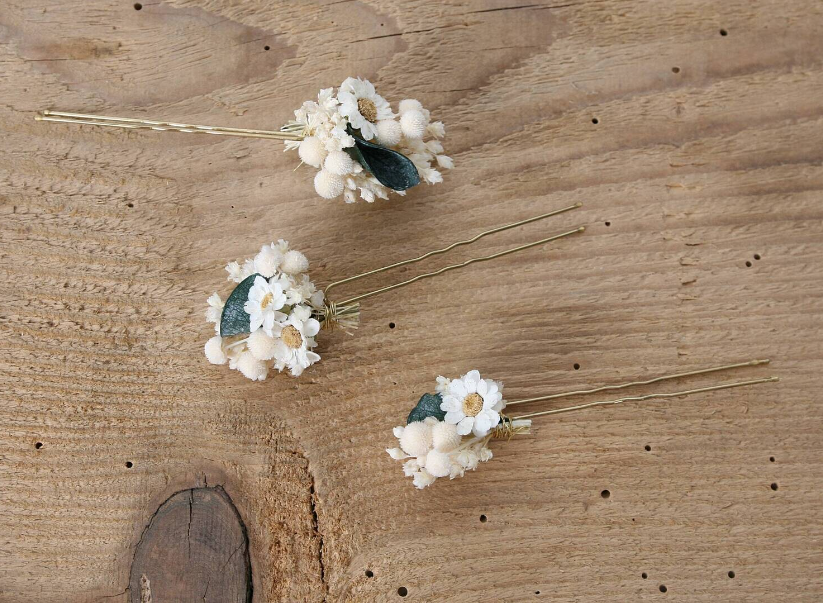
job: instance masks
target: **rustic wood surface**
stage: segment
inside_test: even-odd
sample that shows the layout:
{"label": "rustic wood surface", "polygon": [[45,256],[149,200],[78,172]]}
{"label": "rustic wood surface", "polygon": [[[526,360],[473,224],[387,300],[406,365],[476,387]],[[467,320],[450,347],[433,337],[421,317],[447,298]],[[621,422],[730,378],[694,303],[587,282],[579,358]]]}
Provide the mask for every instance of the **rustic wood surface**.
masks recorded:
{"label": "rustic wood surface", "polygon": [[[523,2],[144,0],[6,0],[0,4],[0,367],[0,599],[127,601],[134,548],[159,505],[179,490],[222,485],[247,525],[256,600],[814,600],[823,598],[823,409],[819,397],[823,355],[823,4],[815,0],[727,0]],[[369,300],[357,335],[322,334],[320,363],[297,380],[282,374],[259,384],[206,362],[201,347],[212,331],[202,318],[211,291],[229,292],[222,266],[281,236],[308,255],[320,284],[439,246],[489,227],[578,201],[586,205],[579,211],[484,240],[426,268],[520,244],[580,223],[590,227],[581,235]],[[278,127],[303,100],[351,75],[370,78],[388,99],[418,98],[447,124],[446,146],[457,167],[436,187],[419,186],[403,200],[349,206],[317,198],[307,171],[276,142],[36,123],[34,113],[46,108],[259,128]],[[382,449],[395,443],[391,432],[438,374],[456,376],[472,368],[505,381],[509,399],[760,357],[772,357],[772,367],[738,371],[738,380],[778,373],[782,382],[670,401],[594,410],[537,421],[533,434],[495,445],[495,459],[464,478],[417,492]],[[676,382],[672,388],[709,384],[725,377]],[[361,284],[378,286],[398,277],[385,275]]]}

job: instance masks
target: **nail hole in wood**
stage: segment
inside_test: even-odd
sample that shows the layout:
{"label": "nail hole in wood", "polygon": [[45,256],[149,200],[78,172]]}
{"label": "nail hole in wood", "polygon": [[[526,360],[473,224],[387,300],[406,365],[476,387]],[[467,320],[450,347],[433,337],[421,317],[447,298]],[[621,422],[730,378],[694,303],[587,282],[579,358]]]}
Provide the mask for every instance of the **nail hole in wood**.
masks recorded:
{"label": "nail hole in wood", "polygon": [[667,592],[667,588],[666,586],[661,584],[659,587],[660,592],[665,593]]}
{"label": "nail hole in wood", "polygon": [[264,46],[264,50],[267,51],[271,50],[269,45],[265,45],[267,46]]}
{"label": "nail hole in wood", "polygon": [[648,574],[645,572],[641,573],[641,579],[646,579],[648,578]]}
{"label": "nail hole in wood", "polygon": [[601,491],[601,497],[605,499],[608,499],[610,496],[610,491],[608,490],[605,490]]}
{"label": "nail hole in wood", "polygon": [[646,445],[644,448],[646,452],[651,451],[651,446],[649,445]]}
{"label": "nail hole in wood", "polygon": [[396,325],[394,322],[390,322],[389,324],[389,328],[392,329],[393,329],[397,326]]}
{"label": "nail hole in wood", "polygon": [[127,203],[127,207],[132,208],[134,207],[134,204],[132,202],[128,202],[130,203]]}
{"label": "nail hole in wood", "polygon": [[573,367],[575,370],[579,370],[580,369],[580,365],[579,363],[575,363],[574,362]]}
{"label": "nail hole in wood", "polygon": [[373,571],[369,570],[366,570],[365,572],[365,576],[368,578],[372,578],[374,575]]}
{"label": "nail hole in wood", "polygon": [[773,456],[772,455],[769,459],[770,462],[775,462],[775,457]]}
{"label": "nail hole in wood", "polygon": [[746,261],[745,263],[746,267],[750,267],[752,266],[752,262],[750,261]]}
{"label": "nail hole in wood", "polygon": [[732,579],[735,578],[735,572],[733,571],[729,571],[728,573],[728,577]]}
{"label": "nail hole in wood", "polygon": [[398,595],[402,597],[406,597],[408,595],[408,591],[406,587],[399,587],[397,591]]}
{"label": "nail hole in wood", "polygon": [[140,11],[138,10],[142,10],[143,7],[141,3],[135,3],[133,6],[135,10]]}
{"label": "nail hole in wood", "polygon": [[721,36],[727,36],[728,34],[727,30],[723,29],[720,29],[719,32]]}
{"label": "nail hole in wood", "polygon": [[680,68],[676,66],[674,67],[672,67],[672,72],[676,74],[678,74],[680,72]]}
{"label": "nail hole in wood", "polygon": [[36,442],[35,444],[35,448],[39,450],[40,449],[43,447],[43,443],[41,442]]}
{"label": "nail hole in wood", "polygon": [[755,253],[753,257],[754,257],[755,260],[760,260],[761,258],[760,254]]}
{"label": "nail hole in wood", "polygon": [[611,226],[611,222],[610,221],[606,221],[604,225],[608,227]]}
{"label": "nail hole in wood", "polygon": [[596,125],[599,124],[599,119],[597,118],[592,118],[592,123]]}
{"label": "nail hole in wood", "polygon": [[775,482],[770,484],[771,488],[773,491],[777,491],[778,489],[779,488],[777,483]]}
{"label": "nail hole in wood", "polygon": [[130,469],[131,468],[133,467],[133,462],[129,461],[125,462],[125,467]]}
{"label": "nail hole in wood", "polygon": [[487,517],[485,514],[481,514],[479,518],[480,522],[483,523],[487,522]]}
{"label": "nail hole in wood", "polygon": [[541,591],[540,593],[540,590],[536,590],[534,593],[536,594],[534,595],[540,595]]}

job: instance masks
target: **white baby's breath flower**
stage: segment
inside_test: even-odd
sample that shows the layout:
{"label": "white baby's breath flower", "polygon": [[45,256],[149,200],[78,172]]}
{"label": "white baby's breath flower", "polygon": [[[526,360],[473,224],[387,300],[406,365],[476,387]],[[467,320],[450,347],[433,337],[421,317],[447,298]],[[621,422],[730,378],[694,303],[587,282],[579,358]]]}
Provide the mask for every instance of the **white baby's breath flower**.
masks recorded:
{"label": "white baby's breath flower", "polygon": [[347,118],[352,127],[359,130],[364,139],[371,140],[377,135],[376,123],[380,121],[392,119],[394,115],[388,102],[381,96],[377,94],[372,84],[367,80],[349,77],[341,85],[337,95],[340,102],[339,112]]}
{"label": "white baby's breath flower", "polygon": [[225,268],[228,274],[227,280],[232,281],[239,283],[245,278],[243,268],[238,262],[234,261],[227,264]]}
{"label": "white baby's breath flower", "polygon": [[448,423],[456,425],[458,433],[462,435],[473,433],[477,436],[484,436],[500,422],[499,412],[504,406],[499,384],[491,380],[482,379],[478,371],[474,370],[458,379],[452,380],[446,393],[442,396],[441,410],[446,411],[444,420]]}
{"label": "white baby's breath flower", "polygon": [[213,293],[207,300],[208,307],[205,314],[207,321],[218,325],[217,329],[219,330],[219,322],[220,322],[224,305],[223,301],[217,293]]}
{"label": "white baby's breath flower", "polygon": [[284,257],[281,266],[281,270],[288,275],[297,275],[306,272],[309,266],[309,262],[305,255],[296,250],[289,250]]}
{"label": "white baby's breath flower", "polygon": [[254,271],[260,274],[267,279],[273,277],[283,261],[283,253],[272,244],[262,246],[260,252],[254,257]]}
{"label": "white baby's breath flower", "polygon": [[273,330],[277,323],[286,319],[286,315],[280,311],[286,303],[286,297],[280,284],[271,284],[264,278],[259,276],[254,279],[253,285],[249,291],[248,299],[244,306],[244,310],[250,315],[250,331],[253,332],[262,327],[268,335],[273,336]]}
{"label": "white baby's breath flower", "polygon": [[425,488],[431,485],[437,478],[433,476],[425,469],[423,469],[418,472],[415,472],[413,476],[413,483],[416,488],[421,489]]}
{"label": "white baby's breath flower", "polygon": [[443,376],[437,376],[436,380],[436,384],[435,391],[442,396],[444,394],[447,392],[448,386],[451,381],[450,379]]}

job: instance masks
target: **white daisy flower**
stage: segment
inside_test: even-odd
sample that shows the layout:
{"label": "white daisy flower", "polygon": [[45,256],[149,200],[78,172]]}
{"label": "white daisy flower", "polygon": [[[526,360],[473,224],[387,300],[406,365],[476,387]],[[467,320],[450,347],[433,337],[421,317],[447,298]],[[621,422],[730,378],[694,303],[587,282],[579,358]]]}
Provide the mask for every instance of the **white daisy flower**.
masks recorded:
{"label": "white daisy flower", "polygon": [[248,299],[244,306],[244,310],[250,315],[250,331],[253,332],[261,327],[269,336],[273,336],[273,330],[278,323],[286,319],[286,315],[280,311],[286,303],[286,296],[280,283],[271,284],[263,277],[257,276],[249,292]]}
{"label": "white daisy flower", "polygon": [[316,345],[314,337],[320,331],[320,323],[315,319],[310,317],[312,311],[306,306],[296,306],[287,320],[283,324],[275,326],[274,335],[278,337],[274,354],[275,365],[278,370],[288,368],[293,376],[298,377],[305,368],[320,360],[320,356],[310,350]]}
{"label": "white daisy flower", "polygon": [[498,383],[487,379],[482,379],[478,371],[474,370],[459,378],[451,381],[446,392],[442,396],[441,410],[446,411],[444,422],[457,425],[458,434],[465,435],[472,433],[476,436],[481,437],[487,435],[500,421],[499,413],[505,405],[500,391],[501,387]]}
{"label": "white daisy flower", "polygon": [[340,86],[337,97],[340,103],[339,112],[346,117],[353,128],[359,129],[364,139],[371,140],[377,136],[377,122],[384,120],[392,120],[395,116],[388,102],[381,96],[377,94],[373,85],[367,80],[349,77]]}

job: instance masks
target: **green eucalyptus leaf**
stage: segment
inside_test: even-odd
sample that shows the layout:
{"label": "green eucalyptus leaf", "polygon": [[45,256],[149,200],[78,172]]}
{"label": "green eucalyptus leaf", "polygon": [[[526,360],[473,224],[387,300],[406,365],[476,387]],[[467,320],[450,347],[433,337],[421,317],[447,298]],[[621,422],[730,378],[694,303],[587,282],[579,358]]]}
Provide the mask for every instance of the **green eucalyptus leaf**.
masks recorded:
{"label": "green eucalyptus leaf", "polygon": [[245,304],[248,299],[249,292],[253,285],[255,278],[262,275],[256,273],[246,278],[237,285],[227,299],[221,316],[220,329],[221,338],[250,332],[250,316],[244,309]]}
{"label": "green eucalyptus leaf", "polygon": [[417,404],[410,413],[407,419],[407,424],[416,421],[422,421],[429,417],[433,417],[440,421],[444,419],[446,412],[440,409],[440,405],[442,401],[440,394],[429,394],[427,393],[422,396]]}
{"label": "green eucalyptus leaf", "polygon": [[371,172],[380,183],[389,188],[398,191],[402,191],[417,185],[420,181],[419,173],[411,160],[399,152],[365,140],[354,130],[349,126],[346,131],[355,139],[355,147],[350,147],[345,149],[352,157],[356,161],[362,165],[367,171]]}

